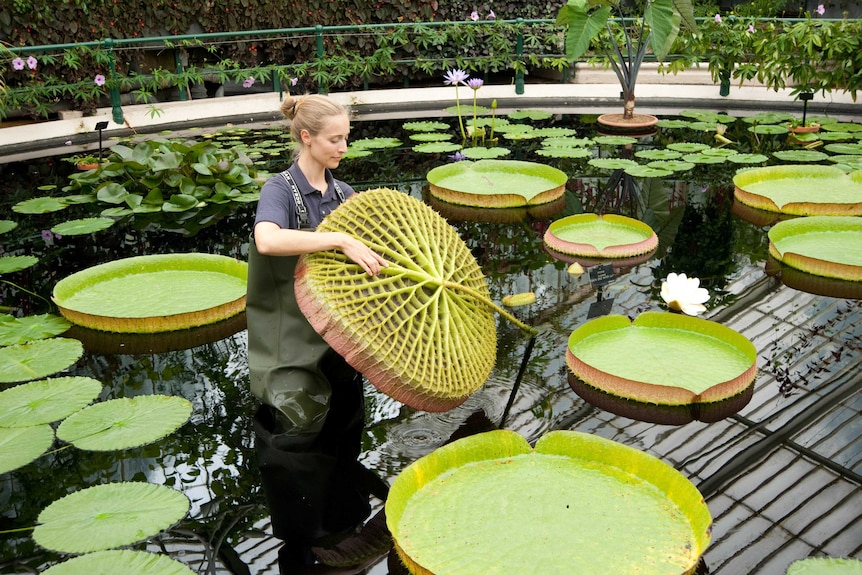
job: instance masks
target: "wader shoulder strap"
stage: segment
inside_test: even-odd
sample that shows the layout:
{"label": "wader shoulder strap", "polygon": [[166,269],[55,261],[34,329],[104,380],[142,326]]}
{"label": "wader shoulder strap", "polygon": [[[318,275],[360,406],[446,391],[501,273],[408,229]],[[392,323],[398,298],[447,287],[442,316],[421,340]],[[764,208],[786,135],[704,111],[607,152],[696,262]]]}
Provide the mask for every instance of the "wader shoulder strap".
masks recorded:
{"label": "wader shoulder strap", "polygon": [[[307,209],[297,186],[292,176],[290,175],[288,170],[284,170],[280,174],[289,186],[293,195],[296,208],[297,222],[300,228],[308,226],[308,216]],[[339,199],[340,204],[345,201],[345,196],[343,191],[337,181],[334,181],[334,187]]]}

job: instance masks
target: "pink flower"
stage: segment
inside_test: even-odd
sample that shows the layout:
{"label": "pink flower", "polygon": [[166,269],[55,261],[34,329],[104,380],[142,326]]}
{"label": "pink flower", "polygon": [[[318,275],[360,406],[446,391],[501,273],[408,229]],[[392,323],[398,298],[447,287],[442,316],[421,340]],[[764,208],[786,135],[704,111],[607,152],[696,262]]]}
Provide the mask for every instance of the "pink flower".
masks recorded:
{"label": "pink flower", "polygon": [[102,86],[105,84],[106,80],[105,76],[101,74],[97,74],[94,78],[94,83],[98,86]]}
{"label": "pink flower", "polygon": [[755,28],[753,24],[749,24],[747,31],[749,33],[753,33],[755,32]]}
{"label": "pink flower", "polygon": [[721,23],[722,21],[720,14],[716,13],[714,19],[716,23]]}
{"label": "pink flower", "polygon": [[488,18],[490,20],[494,20],[496,19],[496,15],[492,9],[489,11]]}
{"label": "pink flower", "polygon": [[12,61],[12,65],[15,70],[23,70],[25,65],[23,60],[19,57],[17,57]]}
{"label": "pink flower", "polygon": [[28,68],[32,70],[37,68],[37,60],[35,57],[31,56],[27,58],[27,64]]}
{"label": "pink flower", "polygon": [[255,81],[254,77],[250,76],[243,83],[243,87],[246,88],[250,88],[255,82]]}
{"label": "pink flower", "polygon": [[819,4],[816,9],[817,14],[822,16],[825,12],[825,8],[823,4]]}
{"label": "pink flower", "polygon": [[298,82],[298,78],[297,77],[293,77],[290,81],[291,86],[296,86]]}
{"label": "pink flower", "polygon": [[471,14],[470,17],[473,21],[477,21],[479,18],[478,12],[474,10]]}

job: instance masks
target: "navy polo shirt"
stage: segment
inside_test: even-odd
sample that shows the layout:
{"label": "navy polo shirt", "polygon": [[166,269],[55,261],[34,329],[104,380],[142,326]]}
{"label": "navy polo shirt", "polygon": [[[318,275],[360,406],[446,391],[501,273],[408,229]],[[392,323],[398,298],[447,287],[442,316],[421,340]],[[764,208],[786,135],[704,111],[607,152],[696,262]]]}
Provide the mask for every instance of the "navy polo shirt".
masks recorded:
{"label": "navy polo shirt", "polygon": [[[287,181],[279,174],[270,178],[262,187],[256,213],[255,224],[262,221],[272,222],[283,228],[298,229],[299,225],[293,193]],[[310,185],[307,179],[295,162],[287,169],[297,186],[307,210],[308,224],[311,228],[316,228],[325,216],[340,205],[340,200],[334,186],[335,180],[329,169],[324,170],[327,183],[327,190],[325,195]],[[346,199],[354,193],[354,189],[341,180],[337,180]]]}

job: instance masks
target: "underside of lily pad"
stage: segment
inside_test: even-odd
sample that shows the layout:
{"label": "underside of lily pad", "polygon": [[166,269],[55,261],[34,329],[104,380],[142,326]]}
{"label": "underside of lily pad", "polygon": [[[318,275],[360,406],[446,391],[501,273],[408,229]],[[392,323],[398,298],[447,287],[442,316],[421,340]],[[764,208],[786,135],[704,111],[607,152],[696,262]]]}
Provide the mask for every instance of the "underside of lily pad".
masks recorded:
{"label": "underside of lily pad", "polygon": [[525,329],[530,329],[491,301],[485,277],[467,245],[438,213],[417,199],[396,190],[383,188],[357,193],[331,213],[316,229],[320,232],[340,231],[357,237],[389,262],[379,275],[371,277],[337,250],[304,255],[297,264],[295,287],[298,305],[313,327],[341,356],[382,392],[417,409],[442,412],[461,404],[485,383],[496,361],[496,311]]}
{"label": "underside of lily pad", "polygon": [[638,220],[621,215],[611,214],[600,215],[593,212],[568,216],[551,223],[544,235],[544,244],[552,251],[585,258],[601,259],[608,258],[614,259],[636,256],[655,251],[658,245],[658,237],[650,226]]}
{"label": "underside of lily pad", "polygon": [[862,170],[846,174],[842,170],[834,166],[796,164],[771,166],[741,170],[734,176],[735,198],[744,204],[762,210],[802,216],[821,215],[825,216],[844,215],[851,216],[862,215]]}
{"label": "underside of lily pad", "polygon": [[768,231],[770,255],[789,266],[814,275],[857,282],[862,282],[862,218],[847,216],[813,216],[805,218],[797,218],[777,223]]}
{"label": "underside of lily pad", "polygon": [[516,432],[497,430],[463,438],[434,451],[407,467],[393,482],[386,504],[386,519],[399,556],[413,575],[479,575],[520,573],[598,575],[633,573],[648,575],[677,575],[693,573],[710,539],[711,516],[701,494],[689,480],[671,466],[644,452],[594,435],[570,431],[552,431],[538,440],[534,449]]}
{"label": "underside of lily pad", "polygon": [[639,402],[667,405],[687,405],[720,401],[742,394],[753,381],[756,373],[756,350],[749,340],[734,330],[708,320],[667,312],[644,312],[632,323],[627,316],[609,315],[593,319],[580,326],[570,336],[566,354],[566,362],[573,375],[586,383],[607,393]]}
{"label": "underside of lily pad", "polygon": [[55,285],[53,299],[64,317],[75,324],[96,330],[125,333],[154,333],[185,329],[217,322],[244,312],[247,277],[247,263],[226,256],[198,253],[184,253],[141,256],[117,260],[89,268],[68,276]]}
{"label": "underside of lily pad", "polygon": [[452,204],[489,208],[508,208],[539,205],[555,201],[563,196],[568,176],[560,170],[544,164],[514,160],[481,160],[476,162],[462,161],[437,167],[429,171],[427,175],[431,195]]}
{"label": "underside of lily pad", "polygon": [[788,266],[771,255],[767,254],[765,269],[767,275],[779,277],[782,283],[791,288],[813,294],[837,298],[850,299],[862,299],[862,282],[846,280],[816,275]]}

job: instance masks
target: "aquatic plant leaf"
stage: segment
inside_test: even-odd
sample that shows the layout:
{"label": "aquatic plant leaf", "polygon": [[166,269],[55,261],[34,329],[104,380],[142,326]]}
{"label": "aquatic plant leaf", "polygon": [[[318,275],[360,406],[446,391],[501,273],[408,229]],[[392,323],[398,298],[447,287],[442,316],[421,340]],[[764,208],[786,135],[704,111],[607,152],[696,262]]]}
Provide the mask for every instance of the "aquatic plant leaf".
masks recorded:
{"label": "aquatic plant leaf", "polygon": [[834,143],[825,145],[824,149],[830,152],[837,154],[858,155],[862,154],[862,143],[854,143],[850,144],[846,143]]}
{"label": "aquatic plant leaf", "polygon": [[183,493],[164,486],[140,482],[123,482],[97,485],[70,494],[50,504],[39,514],[33,536],[36,543],[49,550],[65,553],[86,553],[105,550],[132,544],[157,534],[173,525],[185,516],[189,509],[189,501]]}
{"label": "aquatic plant leaf", "polygon": [[123,549],[100,551],[77,556],[42,571],[42,575],[115,575],[121,573],[125,575],[195,575],[194,571],[182,563],[167,556],[141,551]]}
{"label": "aquatic plant leaf", "polygon": [[592,139],[594,143],[602,145],[617,146],[622,146],[636,143],[638,139],[628,136],[596,136]]}
{"label": "aquatic plant leaf", "polygon": [[629,167],[624,169],[625,173],[633,177],[648,178],[659,178],[668,176],[673,174],[673,171],[655,167],[647,166],[639,166],[641,165]]}
{"label": "aquatic plant leaf", "polygon": [[557,148],[570,147],[584,147],[592,145],[595,142],[590,138],[580,138],[568,136],[569,137],[546,137],[541,141],[541,145],[545,147],[553,147]]}
{"label": "aquatic plant leaf", "polygon": [[594,158],[588,162],[590,165],[597,168],[614,170],[619,169],[624,169],[638,165],[636,161],[625,158]]}
{"label": "aquatic plant leaf", "polygon": [[23,214],[42,214],[60,211],[68,207],[62,198],[54,197],[38,197],[22,201],[17,203],[12,206],[12,211]]}
{"label": "aquatic plant leaf", "polygon": [[652,160],[672,160],[680,158],[683,154],[679,151],[667,149],[649,149],[645,150],[640,150],[635,152],[635,157]]}
{"label": "aquatic plant leaf", "polygon": [[686,162],[681,160],[655,160],[648,163],[647,165],[651,167],[678,172],[682,172],[690,170],[694,168],[695,164],[690,162]]}
{"label": "aquatic plant leaf", "polygon": [[98,381],[88,377],[59,377],[25,383],[0,392],[0,427],[24,427],[58,421],[87,406],[99,395],[103,385]]}
{"label": "aquatic plant leaf", "polygon": [[794,561],[787,568],[786,575],[862,575],[862,560],[853,558],[833,557],[807,557],[807,558]]}
{"label": "aquatic plant leaf", "polygon": [[507,208],[550,203],[560,198],[564,193],[567,175],[559,169],[540,163],[513,160],[483,159],[478,161],[463,161],[436,167],[429,171],[426,177],[430,185],[430,194],[449,203],[490,208]]}
{"label": "aquatic plant leaf", "polygon": [[456,105],[445,108],[445,112],[451,115],[456,116],[460,115],[464,116],[481,115],[490,114],[492,110],[486,107],[478,105],[477,106],[462,104],[460,107]]}
{"label": "aquatic plant leaf", "polygon": [[728,156],[727,160],[733,163],[742,164],[751,164],[767,162],[769,158],[765,155],[752,153],[739,153]]}
{"label": "aquatic plant leaf", "polygon": [[693,142],[676,142],[666,145],[668,149],[686,153],[695,153],[710,148],[710,146],[706,144]]}
{"label": "aquatic plant leaf", "polygon": [[574,128],[556,127],[548,127],[546,128],[536,128],[533,132],[536,137],[549,138],[555,138],[572,137],[576,136],[577,132]]}
{"label": "aquatic plant leaf", "polygon": [[733,179],[735,186],[735,198],[741,203],[762,210],[797,215],[862,215],[862,173],[853,172],[849,176],[836,166],[795,164],[789,164],[739,170]]}
{"label": "aquatic plant leaf", "polygon": [[710,541],[711,516],[705,501],[692,482],[670,465],[649,454],[596,435],[572,431],[553,431],[540,438],[533,450],[525,438],[512,431],[498,430],[465,437],[435,450],[404,469],[394,480],[386,504],[386,520],[399,556],[411,572],[441,575],[487,575],[505,564],[505,573],[640,573],[645,574],[692,573]]}
{"label": "aquatic plant leaf", "polygon": [[451,140],[454,134],[435,132],[422,132],[420,133],[415,133],[410,135],[409,138],[414,141],[425,142],[434,142]]}
{"label": "aquatic plant leaf", "polygon": [[842,131],[854,133],[862,132],[862,124],[851,122],[836,122],[825,123],[821,122],[821,129],[828,131]]}
{"label": "aquatic plant leaf", "polygon": [[63,316],[73,323],[98,330],[131,333],[152,333],[176,330],[212,323],[240,313],[244,310],[247,279],[247,263],[226,256],[200,253],[177,253],[139,256],[112,261],[79,271],[57,282],[54,287],[53,298]]}
{"label": "aquatic plant leaf", "polygon": [[770,135],[785,134],[789,132],[788,126],[782,125],[763,124],[761,125],[756,125],[748,127],[748,131],[758,134],[765,135]]}
{"label": "aquatic plant leaf", "polygon": [[111,451],[131,448],[151,443],[173,432],[187,421],[192,409],[190,402],[182,397],[159,395],[146,395],[130,398],[118,398],[94,404],[69,416],[57,428],[57,438],[74,445],[80,449],[94,451]]}
{"label": "aquatic plant leaf", "polygon": [[472,148],[466,148],[462,150],[462,154],[469,159],[491,159],[503,157],[508,155],[512,152],[509,149],[500,147],[492,147],[488,148],[480,147],[476,147]]}
{"label": "aquatic plant leaf", "polygon": [[43,314],[18,318],[11,316],[0,316],[0,346],[6,346],[25,343],[41,339],[57,336],[68,330],[71,324],[63,318],[52,314]]}
{"label": "aquatic plant leaf", "polygon": [[354,159],[367,157],[373,154],[372,150],[366,149],[356,149],[348,146],[348,150],[342,156],[343,159]]}
{"label": "aquatic plant leaf", "polygon": [[521,293],[505,295],[501,300],[501,302],[504,306],[511,307],[530,305],[536,302],[536,294],[533,292],[523,292]]}
{"label": "aquatic plant leaf", "polygon": [[162,210],[166,212],[182,212],[187,211],[199,206],[199,200],[194,196],[186,194],[175,194],[162,204]]}
{"label": "aquatic plant leaf", "polygon": [[700,152],[699,153],[685,154],[682,158],[683,161],[690,162],[696,164],[717,164],[726,162],[728,157],[719,155],[710,155]]}
{"label": "aquatic plant leaf", "polygon": [[402,143],[399,139],[392,137],[377,137],[373,138],[367,138],[355,140],[350,145],[358,149],[382,149],[395,148],[401,145]]}
{"label": "aquatic plant leaf", "polygon": [[677,129],[688,128],[691,123],[685,120],[681,120],[659,119],[656,125],[659,127],[669,129]]}
{"label": "aquatic plant leaf", "polygon": [[469,249],[446,220],[422,202],[400,191],[383,188],[356,194],[330,214],[316,229],[321,232],[341,231],[353,235],[384,257],[389,264],[378,276],[369,276],[357,265],[347,261],[341,252],[330,251],[304,255],[297,264],[295,289],[299,306],[319,335],[381,391],[410,406],[427,411],[444,411],[459,405],[485,383],[495,363],[497,342],[494,309],[520,326],[529,329],[491,301],[484,276]]}
{"label": "aquatic plant leaf", "polygon": [[0,234],[3,234],[13,230],[18,226],[17,222],[10,220],[0,220]]}
{"label": "aquatic plant leaf", "polygon": [[71,236],[88,234],[100,231],[106,229],[115,223],[115,220],[111,218],[100,217],[98,218],[86,218],[68,221],[54,226],[49,230],[55,234],[65,236]]}
{"label": "aquatic plant leaf", "polygon": [[592,156],[592,151],[586,148],[568,147],[545,147],[536,151],[537,155],[545,157],[558,158],[565,158],[580,159],[587,158]]}
{"label": "aquatic plant leaf", "polygon": [[690,109],[680,110],[678,115],[682,117],[691,118],[701,122],[709,122],[713,124],[718,123],[733,123],[736,119],[736,117],[710,110]]}
{"label": "aquatic plant leaf", "polygon": [[793,115],[788,113],[770,112],[761,112],[756,114],[748,116],[744,116],[742,119],[745,123],[754,124],[777,124],[783,122],[793,120]]}
{"label": "aquatic plant leaf", "polygon": [[638,220],[617,214],[606,214],[584,213],[564,217],[554,221],[549,225],[543,237],[543,241],[547,247],[559,253],[590,258],[622,258],[647,253],[655,250],[658,244],[657,236],[650,226]]}
{"label": "aquatic plant leaf", "polygon": [[418,131],[427,132],[434,131],[449,130],[450,128],[449,124],[443,122],[431,121],[411,121],[403,124],[401,127],[408,131]]}
{"label": "aquatic plant leaf", "polygon": [[[849,140],[854,139],[854,135],[848,132],[819,132],[821,133],[807,134],[812,136],[816,139],[819,139],[825,141],[836,141]],[[804,133],[799,135],[805,135]]]}
{"label": "aquatic plant leaf", "polygon": [[776,259],[792,267],[815,275],[854,281],[862,281],[862,218],[851,216],[811,216],[804,218],[797,218],[776,223],[768,232],[769,242],[769,253]]}
{"label": "aquatic plant leaf", "polygon": [[421,153],[443,153],[454,152],[462,149],[462,145],[449,142],[429,142],[420,144],[413,146],[412,150]]}
{"label": "aquatic plant leaf", "polygon": [[524,109],[522,110],[516,110],[506,115],[507,118],[514,120],[533,120],[535,121],[548,119],[554,115],[550,112],[545,110]]}
{"label": "aquatic plant leaf", "polygon": [[822,152],[811,150],[780,150],[772,153],[773,156],[781,160],[789,162],[819,162],[827,159],[829,155]]}
{"label": "aquatic plant leaf", "polygon": [[[570,336],[565,360],[573,375],[588,384],[613,395],[641,402],[665,405],[686,405],[718,401],[739,394],[753,382],[756,372],[756,350],[751,341],[732,329],[708,320],[669,312],[644,312],[633,321],[622,315],[609,315],[590,320],[574,330]],[[624,363],[618,360],[623,356],[628,359]]]}
{"label": "aquatic plant leaf", "polygon": [[26,427],[12,427],[6,428],[0,427],[0,474],[4,474],[24,466],[35,460],[52,446],[54,439],[54,430],[49,424],[34,424]]}
{"label": "aquatic plant leaf", "polygon": [[21,382],[32,380],[51,375],[69,367],[83,355],[83,347],[80,341],[74,339],[56,337],[22,344],[14,345],[0,348],[0,383]]}
{"label": "aquatic plant leaf", "polygon": [[711,148],[700,151],[703,155],[731,157],[738,154],[736,150],[725,148]]}
{"label": "aquatic plant leaf", "polygon": [[0,256],[0,274],[17,272],[35,265],[39,260],[34,256]]}

